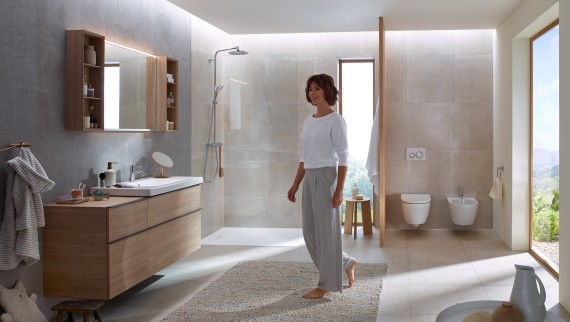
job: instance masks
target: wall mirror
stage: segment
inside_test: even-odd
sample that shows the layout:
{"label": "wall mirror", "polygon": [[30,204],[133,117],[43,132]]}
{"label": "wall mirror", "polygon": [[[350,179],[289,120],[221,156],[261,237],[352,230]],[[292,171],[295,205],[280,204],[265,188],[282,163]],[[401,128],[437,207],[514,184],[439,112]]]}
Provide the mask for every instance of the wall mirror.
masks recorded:
{"label": "wall mirror", "polygon": [[157,102],[156,87],[157,64],[155,56],[122,46],[105,40],[104,104],[105,108],[104,131],[149,131],[155,129],[155,118]]}

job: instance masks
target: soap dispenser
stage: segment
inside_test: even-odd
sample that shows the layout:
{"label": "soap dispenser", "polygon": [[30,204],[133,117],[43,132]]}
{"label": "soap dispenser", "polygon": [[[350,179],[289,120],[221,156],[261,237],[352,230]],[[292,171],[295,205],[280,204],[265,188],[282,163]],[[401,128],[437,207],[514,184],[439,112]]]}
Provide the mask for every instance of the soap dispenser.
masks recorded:
{"label": "soap dispenser", "polygon": [[116,183],[116,173],[114,169],[112,168],[112,164],[118,162],[108,162],[107,168],[104,173],[105,174],[104,179],[105,177],[105,183],[106,187],[111,187],[115,185]]}

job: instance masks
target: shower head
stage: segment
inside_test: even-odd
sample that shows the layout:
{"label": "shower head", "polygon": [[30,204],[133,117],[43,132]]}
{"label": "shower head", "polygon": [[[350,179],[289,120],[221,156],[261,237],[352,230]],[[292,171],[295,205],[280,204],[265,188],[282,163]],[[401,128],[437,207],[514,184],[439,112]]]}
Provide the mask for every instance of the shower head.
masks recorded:
{"label": "shower head", "polygon": [[246,55],[249,53],[246,51],[240,50],[238,45],[235,50],[227,52],[229,53],[227,54],[234,55]]}

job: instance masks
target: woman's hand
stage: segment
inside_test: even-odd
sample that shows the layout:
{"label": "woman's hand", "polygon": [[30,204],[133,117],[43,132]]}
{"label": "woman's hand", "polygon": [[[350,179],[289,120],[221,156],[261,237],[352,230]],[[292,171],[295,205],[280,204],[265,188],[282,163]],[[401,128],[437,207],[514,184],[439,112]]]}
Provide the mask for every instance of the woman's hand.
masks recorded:
{"label": "woman's hand", "polygon": [[340,189],[340,191],[335,190],[332,200],[332,207],[335,208],[339,207],[341,204],[343,200],[343,193]]}
{"label": "woman's hand", "polygon": [[295,195],[298,189],[298,186],[294,185],[289,189],[287,196],[289,201],[294,202],[296,201]]}

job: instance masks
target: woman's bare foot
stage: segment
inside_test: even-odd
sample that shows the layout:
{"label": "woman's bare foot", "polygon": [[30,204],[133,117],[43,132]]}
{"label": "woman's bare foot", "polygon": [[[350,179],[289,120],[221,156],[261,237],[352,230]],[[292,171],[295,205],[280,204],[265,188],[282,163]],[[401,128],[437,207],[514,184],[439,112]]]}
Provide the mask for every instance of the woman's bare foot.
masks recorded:
{"label": "woman's bare foot", "polygon": [[357,260],[353,260],[353,264],[346,270],[346,273],[348,281],[348,286],[349,288],[352,287],[355,281],[354,271],[357,264]]}
{"label": "woman's bare foot", "polygon": [[315,288],[315,289],[304,295],[303,296],[304,298],[311,299],[316,299],[321,298],[330,293],[325,291],[324,291],[319,288]]}

